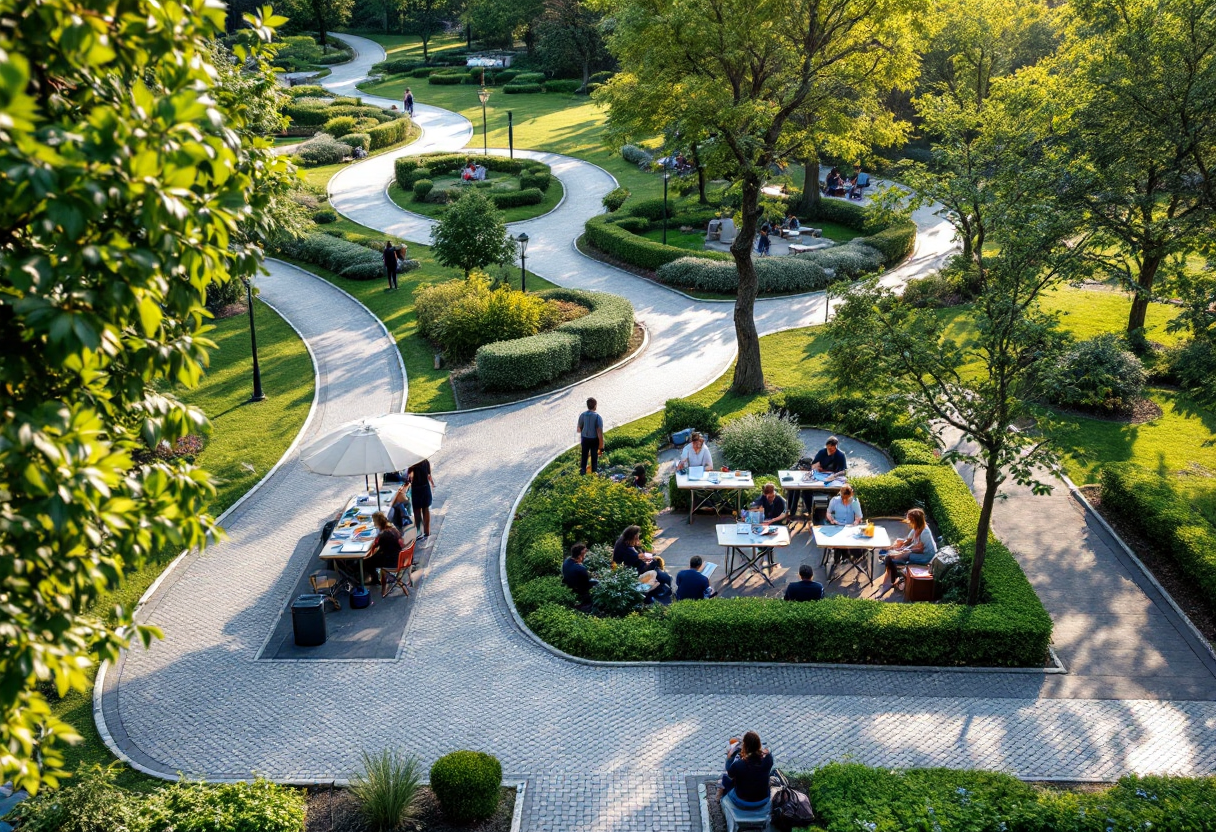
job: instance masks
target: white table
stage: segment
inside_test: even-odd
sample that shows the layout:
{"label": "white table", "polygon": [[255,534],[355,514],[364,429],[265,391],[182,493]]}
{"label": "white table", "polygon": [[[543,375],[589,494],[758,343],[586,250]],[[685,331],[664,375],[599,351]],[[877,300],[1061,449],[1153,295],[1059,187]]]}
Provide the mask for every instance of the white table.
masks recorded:
{"label": "white table", "polygon": [[690,491],[689,521],[691,525],[694,513],[699,507],[709,506],[714,508],[716,516],[721,514],[721,506],[716,498],[723,492],[735,492],[736,512],[742,508],[740,502],[742,492],[754,487],[754,480],[750,471],[734,472],[712,472],[706,471],[701,479],[690,480],[687,472],[676,472],[676,484],[678,489]]}
{"label": "white table", "polygon": [[[877,549],[891,548],[891,543],[888,533],[884,528],[876,526],[872,537],[861,536],[865,526],[857,525],[844,526],[825,525],[812,527],[815,544],[823,551],[821,565],[828,565],[828,550],[837,550],[846,556],[848,566],[866,575],[871,584],[873,580],[873,552]],[[835,566],[839,558],[834,558],[828,573],[828,582],[832,581]]]}
{"label": "white table", "polygon": [[[749,570],[754,571],[772,586],[774,584],[758,562],[766,556],[772,566],[772,549],[776,547],[788,547],[790,543],[789,531],[786,527],[779,525],[767,526],[775,533],[767,535],[753,533],[749,528],[748,534],[740,534],[737,530],[738,524],[717,524],[716,529],[718,545],[726,549],[726,583],[730,583],[735,578]],[[742,562],[735,566],[735,554],[737,554]]]}
{"label": "white table", "polygon": [[[814,479],[811,471],[791,470],[779,470],[778,475],[780,486],[783,490],[802,492],[806,494],[828,494],[834,496],[838,495],[842,487],[847,484],[847,478],[842,477],[823,482]],[[808,504],[807,516],[812,515]],[[810,521],[802,520],[803,525]]]}
{"label": "white table", "polygon": [[[323,546],[319,556],[327,566],[332,565],[339,573],[344,565],[352,566],[357,561],[359,586],[364,586],[363,561],[369,557],[367,553],[375,539],[377,531],[372,520],[372,515],[379,510],[387,514],[397,488],[381,489],[379,509],[375,493],[358,493],[349,498],[338,515],[333,533]],[[347,533],[355,527],[365,525],[372,532],[371,536],[355,541]],[[359,543],[362,547],[362,553],[338,551],[346,543]],[[347,576],[353,582],[353,572]]]}

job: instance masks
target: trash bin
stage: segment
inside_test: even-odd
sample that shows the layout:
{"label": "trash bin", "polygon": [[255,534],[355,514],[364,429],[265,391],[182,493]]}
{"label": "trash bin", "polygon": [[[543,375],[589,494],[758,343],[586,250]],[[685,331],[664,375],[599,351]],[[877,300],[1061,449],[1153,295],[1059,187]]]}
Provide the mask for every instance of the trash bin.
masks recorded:
{"label": "trash bin", "polygon": [[295,645],[305,647],[324,645],[327,639],[327,631],[324,606],[324,596],[316,594],[302,594],[291,605],[294,637]]}
{"label": "trash bin", "polygon": [[366,587],[354,587],[350,593],[350,603],[351,609],[363,609],[370,607],[370,590]]}

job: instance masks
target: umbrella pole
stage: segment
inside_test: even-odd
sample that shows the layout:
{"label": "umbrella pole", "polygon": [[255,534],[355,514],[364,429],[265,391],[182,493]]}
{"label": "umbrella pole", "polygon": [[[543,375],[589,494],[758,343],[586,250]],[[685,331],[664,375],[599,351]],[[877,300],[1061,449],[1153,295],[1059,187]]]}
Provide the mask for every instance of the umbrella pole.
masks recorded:
{"label": "umbrella pole", "polygon": [[366,474],[365,475],[365,491],[368,490],[369,486],[369,482],[368,482]]}
{"label": "umbrella pole", "polygon": [[378,511],[383,509],[381,507],[380,490],[378,476],[378,472],[374,475],[375,479],[375,483],[377,499],[377,505]]}

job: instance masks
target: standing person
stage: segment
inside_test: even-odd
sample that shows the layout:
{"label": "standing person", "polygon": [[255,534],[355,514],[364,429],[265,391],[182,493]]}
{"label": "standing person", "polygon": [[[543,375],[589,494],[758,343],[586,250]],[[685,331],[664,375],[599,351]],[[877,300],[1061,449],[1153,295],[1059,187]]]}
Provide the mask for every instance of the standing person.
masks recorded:
{"label": "standing person", "polygon": [[768,256],[771,248],[771,241],[767,230],[762,229],[760,233],[757,245],[757,249],[759,256]]}
{"label": "standing person", "polygon": [[408,480],[411,492],[411,501],[417,522],[421,527],[422,533],[417,538],[417,542],[421,543],[428,538],[430,531],[430,508],[432,501],[434,483],[431,466],[429,460],[423,460],[408,469]]}
{"label": "standing person", "polygon": [[414,115],[414,98],[411,89],[407,87],[405,90],[403,102],[405,112],[412,118]]}
{"label": "standing person", "polygon": [[387,272],[388,286],[389,290],[395,290],[397,287],[397,254],[391,242],[386,241],[383,251],[383,261]]}
{"label": "standing person", "polygon": [[595,398],[587,398],[586,403],[587,410],[580,414],[576,428],[580,436],[581,443],[580,466],[580,474],[587,474],[588,460],[590,457],[590,469],[593,474],[598,472],[598,457],[604,446],[602,417],[596,412],[597,402]]}

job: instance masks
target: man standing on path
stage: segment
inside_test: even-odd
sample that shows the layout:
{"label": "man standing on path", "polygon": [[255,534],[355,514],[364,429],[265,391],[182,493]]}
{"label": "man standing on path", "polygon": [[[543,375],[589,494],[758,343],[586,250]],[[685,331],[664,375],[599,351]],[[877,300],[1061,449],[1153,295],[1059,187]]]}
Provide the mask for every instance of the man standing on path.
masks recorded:
{"label": "man standing on path", "polygon": [[403,104],[405,112],[412,118],[414,114],[414,98],[411,89],[407,87],[404,94]]}
{"label": "man standing on path", "polygon": [[598,457],[604,446],[602,417],[596,412],[597,402],[595,398],[588,398],[586,402],[587,410],[578,417],[577,428],[581,441],[580,474],[587,474],[588,458],[590,456],[590,469],[593,474],[598,471]]}
{"label": "man standing on path", "polygon": [[389,290],[393,290],[397,289],[397,264],[398,266],[397,254],[391,242],[386,241],[385,247],[382,252],[383,256],[383,261],[387,272],[388,286]]}

